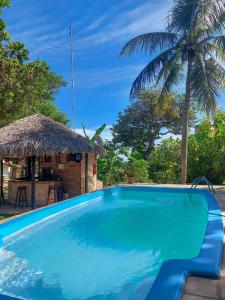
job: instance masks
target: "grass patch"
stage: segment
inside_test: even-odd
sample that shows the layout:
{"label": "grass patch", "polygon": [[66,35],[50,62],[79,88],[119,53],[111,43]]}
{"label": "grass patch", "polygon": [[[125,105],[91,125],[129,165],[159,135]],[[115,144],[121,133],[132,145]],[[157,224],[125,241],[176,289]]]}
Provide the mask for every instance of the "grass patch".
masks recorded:
{"label": "grass patch", "polygon": [[0,220],[2,220],[13,216],[16,214],[0,214]]}

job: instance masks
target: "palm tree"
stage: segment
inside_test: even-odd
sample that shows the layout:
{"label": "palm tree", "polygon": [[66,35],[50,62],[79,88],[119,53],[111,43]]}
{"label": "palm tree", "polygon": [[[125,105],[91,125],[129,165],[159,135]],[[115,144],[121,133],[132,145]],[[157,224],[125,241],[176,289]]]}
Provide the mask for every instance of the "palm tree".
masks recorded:
{"label": "palm tree", "polygon": [[130,93],[131,97],[136,97],[141,89],[145,86],[155,83],[161,86],[161,92],[160,101],[171,91],[173,87],[181,84],[185,78],[185,99],[183,107],[182,122],[181,165],[181,182],[186,184],[187,171],[188,133],[189,129],[188,124],[191,101],[195,101],[199,108],[209,114],[215,111],[220,90],[223,87],[225,78],[225,71],[221,63],[225,58],[225,36],[223,33],[225,26],[225,9],[222,0],[175,0],[169,13],[165,32],[156,32],[143,34],[134,38],[127,43],[122,50],[120,55],[125,56],[130,55],[137,51],[149,56],[155,54],[155,56],[141,72],[133,83],[132,88]]}

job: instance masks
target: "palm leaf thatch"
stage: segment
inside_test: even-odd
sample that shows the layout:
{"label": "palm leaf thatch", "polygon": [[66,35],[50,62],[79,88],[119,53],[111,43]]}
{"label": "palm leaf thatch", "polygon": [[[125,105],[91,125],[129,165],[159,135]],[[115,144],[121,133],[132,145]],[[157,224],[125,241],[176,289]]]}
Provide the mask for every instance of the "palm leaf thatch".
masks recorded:
{"label": "palm leaf thatch", "polygon": [[35,114],[17,121],[7,126],[0,129],[0,157],[22,157],[35,155],[38,156],[46,154],[51,155],[59,153],[75,153],[79,152],[88,153],[95,153],[100,154],[105,151],[100,146],[93,143],[62,124],[40,114]]}

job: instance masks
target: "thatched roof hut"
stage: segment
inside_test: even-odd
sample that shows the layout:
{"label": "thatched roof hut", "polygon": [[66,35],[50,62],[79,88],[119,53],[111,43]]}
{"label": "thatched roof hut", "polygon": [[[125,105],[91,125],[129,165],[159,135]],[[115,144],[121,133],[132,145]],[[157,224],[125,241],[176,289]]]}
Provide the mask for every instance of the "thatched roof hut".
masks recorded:
{"label": "thatched roof hut", "polygon": [[7,126],[0,129],[0,157],[12,157],[39,156],[45,154],[52,155],[60,152],[65,153],[69,152],[74,153],[80,152],[87,153],[95,153],[99,154],[103,152],[103,149],[99,146],[93,143],[62,124],[40,114],[35,114],[19,120]]}

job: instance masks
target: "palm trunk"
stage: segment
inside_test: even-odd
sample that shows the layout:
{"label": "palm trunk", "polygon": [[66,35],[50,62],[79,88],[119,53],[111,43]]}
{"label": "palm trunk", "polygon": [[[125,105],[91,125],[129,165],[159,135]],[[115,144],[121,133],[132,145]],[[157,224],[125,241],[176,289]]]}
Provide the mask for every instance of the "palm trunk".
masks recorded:
{"label": "palm trunk", "polygon": [[182,184],[186,184],[187,178],[187,166],[188,146],[188,136],[189,130],[188,126],[189,120],[190,100],[191,92],[190,80],[191,70],[191,66],[192,62],[189,58],[188,65],[187,76],[186,83],[186,87],[185,100],[183,109],[182,122],[182,133],[181,152],[181,182]]}

